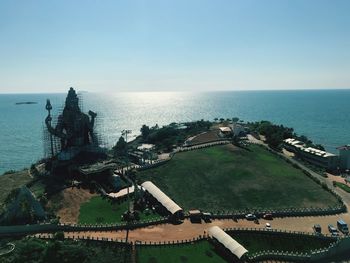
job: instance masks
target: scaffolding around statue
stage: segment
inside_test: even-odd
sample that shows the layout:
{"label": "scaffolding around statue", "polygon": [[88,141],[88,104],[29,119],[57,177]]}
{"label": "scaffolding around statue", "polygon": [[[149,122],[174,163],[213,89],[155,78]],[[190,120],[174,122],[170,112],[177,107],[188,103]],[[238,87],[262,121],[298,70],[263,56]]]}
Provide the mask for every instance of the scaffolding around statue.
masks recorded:
{"label": "scaffolding around statue", "polygon": [[46,103],[46,108],[48,114],[45,120],[44,133],[44,152],[46,158],[56,159],[60,161],[68,161],[73,159],[82,153],[89,153],[94,154],[103,153],[103,149],[99,147],[102,138],[95,131],[97,116],[96,112],[90,111],[86,114],[82,112],[82,97],[77,95],[74,89],[70,87],[66,98],[64,108],[59,110],[58,118],[51,115],[52,106],[49,98]]}

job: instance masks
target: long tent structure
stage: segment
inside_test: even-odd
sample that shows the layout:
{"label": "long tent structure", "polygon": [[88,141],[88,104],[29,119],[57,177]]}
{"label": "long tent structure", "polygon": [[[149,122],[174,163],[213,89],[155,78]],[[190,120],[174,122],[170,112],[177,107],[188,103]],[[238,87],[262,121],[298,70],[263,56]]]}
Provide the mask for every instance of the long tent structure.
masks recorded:
{"label": "long tent structure", "polygon": [[210,228],[209,227],[208,234],[213,238],[214,238],[230,251],[239,259],[241,259],[241,257],[249,251],[245,249],[245,248],[230,236],[219,227],[218,226],[214,226]]}
{"label": "long tent structure", "polygon": [[141,186],[150,194],[161,204],[173,215],[180,213],[182,213],[183,209],[179,206],[171,199],[164,193],[155,185],[150,181],[147,181],[141,184]]}

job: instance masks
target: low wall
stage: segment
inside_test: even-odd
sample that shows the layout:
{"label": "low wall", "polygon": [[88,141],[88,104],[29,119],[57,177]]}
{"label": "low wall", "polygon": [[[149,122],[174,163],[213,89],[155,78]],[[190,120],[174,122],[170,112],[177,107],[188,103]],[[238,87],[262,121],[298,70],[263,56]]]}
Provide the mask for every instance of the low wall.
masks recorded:
{"label": "low wall", "polygon": [[166,218],[164,218],[157,220],[153,220],[135,223],[125,224],[116,224],[94,225],[83,225],[57,224],[59,225],[53,224],[43,224],[27,225],[5,226],[0,226],[0,237],[7,236],[22,235],[38,233],[51,233],[61,231],[73,232],[78,231],[112,231],[132,229],[161,224],[168,223],[170,219]]}

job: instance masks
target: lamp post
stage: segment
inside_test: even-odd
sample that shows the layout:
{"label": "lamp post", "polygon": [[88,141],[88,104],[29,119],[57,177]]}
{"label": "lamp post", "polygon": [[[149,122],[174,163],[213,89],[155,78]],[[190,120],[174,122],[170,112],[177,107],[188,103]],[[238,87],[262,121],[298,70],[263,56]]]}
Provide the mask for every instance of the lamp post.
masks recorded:
{"label": "lamp post", "polygon": [[132,130],[122,130],[121,134],[122,132],[122,136],[125,136],[125,140],[127,144],[127,138],[128,134],[131,134],[132,132]]}
{"label": "lamp post", "polygon": [[[45,107],[48,112],[48,114],[47,118],[50,125],[51,127],[51,122],[52,118],[51,117],[50,112],[52,109],[52,107],[49,99],[47,99],[46,107]],[[53,143],[52,135],[50,132],[50,140],[51,150],[51,154],[52,158],[54,156]]]}

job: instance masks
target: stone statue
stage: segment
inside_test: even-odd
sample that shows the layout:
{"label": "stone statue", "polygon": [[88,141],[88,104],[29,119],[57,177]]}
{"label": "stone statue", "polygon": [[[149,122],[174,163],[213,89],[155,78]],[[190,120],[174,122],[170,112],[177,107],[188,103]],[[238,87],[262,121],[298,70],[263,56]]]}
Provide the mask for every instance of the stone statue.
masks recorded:
{"label": "stone statue", "polygon": [[45,120],[45,123],[50,134],[57,137],[61,138],[61,149],[66,150],[70,148],[77,148],[89,145],[95,143],[94,138],[93,132],[94,122],[97,114],[91,111],[88,112],[89,116],[81,111],[79,107],[78,101],[79,99],[74,89],[71,87],[66,98],[65,105],[64,109],[61,115],[59,115],[56,127],[52,127],[51,122],[52,118],[50,115],[50,111],[52,108],[49,100],[47,100],[46,108],[49,113]]}

